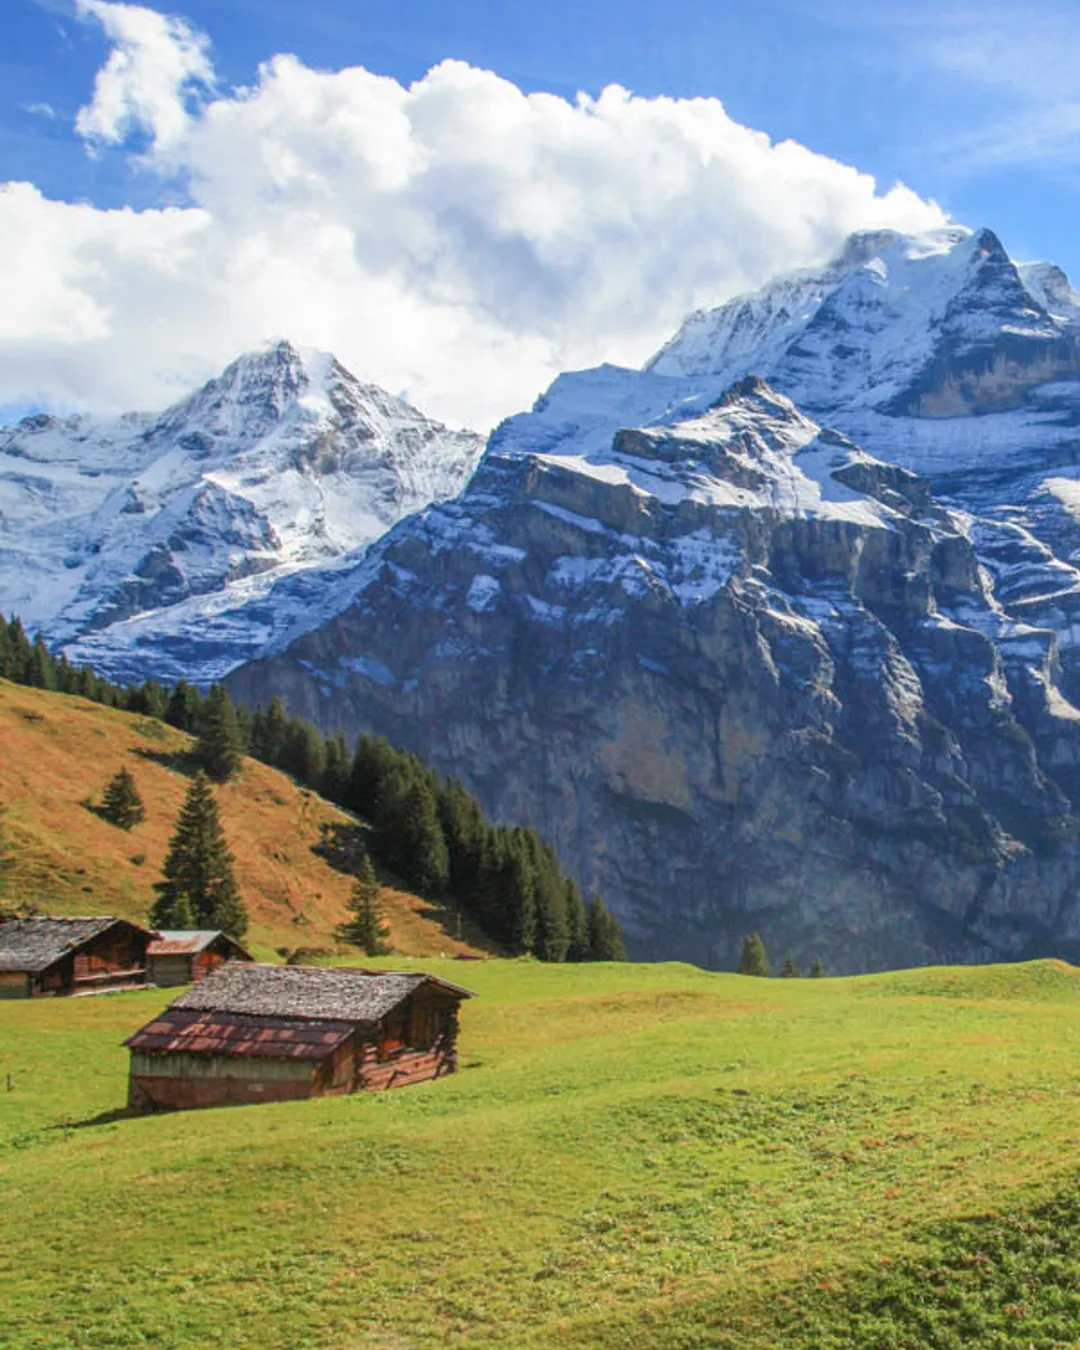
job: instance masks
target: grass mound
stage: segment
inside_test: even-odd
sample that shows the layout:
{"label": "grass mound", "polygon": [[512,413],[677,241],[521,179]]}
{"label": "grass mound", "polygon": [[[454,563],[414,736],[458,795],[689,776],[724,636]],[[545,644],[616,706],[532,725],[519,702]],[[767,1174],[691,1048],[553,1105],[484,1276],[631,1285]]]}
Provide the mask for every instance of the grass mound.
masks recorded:
{"label": "grass mound", "polygon": [[863,992],[872,996],[896,996],[1043,1002],[1052,1001],[1070,1002],[1080,1000],[1080,969],[1058,959],[1043,959],[1018,964],[975,967],[932,967],[896,972],[865,978],[859,982]]}

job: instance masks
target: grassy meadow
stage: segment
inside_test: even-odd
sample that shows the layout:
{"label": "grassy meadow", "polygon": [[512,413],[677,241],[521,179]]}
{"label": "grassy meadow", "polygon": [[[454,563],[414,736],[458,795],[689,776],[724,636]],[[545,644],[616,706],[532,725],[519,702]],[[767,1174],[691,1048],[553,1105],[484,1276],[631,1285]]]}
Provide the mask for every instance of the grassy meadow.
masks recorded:
{"label": "grassy meadow", "polygon": [[[4,899],[15,904],[27,899],[49,914],[112,914],[145,924],[171,835],[190,780],[190,737],[157,720],[101,706],[84,699],[28,688],[0,679],[0,803],[15,862]],[[249,758],[236,779],[215,790],[223,827],[235,861],[236,878],[252,921],[246,942],[255,955],[274,960],[275,948],[334,947],[334,928],[344,919],[352,879],[314,851],[323,824],[348,824],[341,811],[281,773]],[[424,899],[389,886],[383,896],[392,945],[419,956],[480,950],[467,939],[477,936],[467,924],[463,941],[457,940],[455,919]],[[99,800],[105,781],[123,765],[131,771],[146,807],[147,819],[127,833],[87,809],[86,801]]]}
{"label": "grassy meadow", "polygon": [[507,961],[468,964],[430,960],[422,964],[480,993],[464,1010],[458,1076],[388,1094],[124,1119],[126,1057],[118,1042],[169,999],[163,991],[0,1006],[0,1345],[14,1349],[144,1347],[342,1348],[517,1347],[795,1350],[1080,1347],[1080,971],[1053,962],[817,981],[765,980],[703,972],[684,965],[553,966]]}

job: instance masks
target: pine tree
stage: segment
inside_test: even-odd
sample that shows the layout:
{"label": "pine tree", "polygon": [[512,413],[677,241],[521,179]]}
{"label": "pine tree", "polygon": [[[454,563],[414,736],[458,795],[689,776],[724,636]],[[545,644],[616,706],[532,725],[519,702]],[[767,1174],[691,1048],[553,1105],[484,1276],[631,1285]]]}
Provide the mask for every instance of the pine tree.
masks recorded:
{"label": "pine tree", "polygon": [[795,978],[799,976],[799,969],[792,956],[788,954],[785,959],[780,974],[781,978]]}
{"label": "pine tree", "polygon": [[349,809],[366,820],[373,820],[385,781],[391,772],[399,767],[399,762],[404,758],[394,751],[384,737],[374,738],[365,733],[358,740],[352,760],[346,803]]}
{"label": "pine tree", "polygon": [[198,730],[202,712],[202,700],[198,689],[181,679],[172,690],[166,706],[165,721],[180,730],[193,734]]}
{"label": "pine tree", "polygon": [[386,941],[389,936],[389,927],[385,924],[381,901],[381,889],[370,858],[365,856],[352,890],[348,906],[353,917],[338,929],[338,939],[358,946],[369,956],[384,955],[390,950]]}
{"label": "pine tree", "polygon": [[627,957],[624,941],[617,922],[599,896],[593,896],[588,909],[589,929],[590,959],[601,961],[626,961]]}
{"label": "pine tree", "polygon": [[404,760],[400,766],[389,774],[381,789],[374,820],[376,853],[403,878],[417,886],[422,892],[433,895],[442,893],[448,876],[449,860],[445,840],[439,820],[435,795],[427,778],[417,774],[415,765]]}
{"label": "pine tree", "polygon": [[541,841],[536,831],[530,830],[525,833],[527,847],[526,856],[532,870],[536,912],[536,935],[533,946],[534,953],[543,962],[560,963],[566,960],[570,942],[569,920],[566,905],[566,891],[553,850]]}
{"label": "pine tree", "polygon": [[26,671],[26,683],[33,687],[46,690],[55,689],[55,664],[42,636],[39,632],[35,637],[30,652],[30,656]]}
{"label": "pine tree", "polygon": [[247,914],[239,895],[232,869],[233,858],[226,845],[210,783],[206,775],[200,771],[189,788],[165,862],[161,881],[154,886],[159,895],[150,914],[151,925],[158,928],[192,928],[221,929],[236,938],[242,937],[248,925]]}
{"label": "pine tree", "polygon": [[768,977],[771,972],[770,962],[762,939],[758,933],[754,933],[743,938],[738,970],[740,974],[753,976]]}
{"label": "pine tree", "polygon": [[145,819],[145,809],[134,780],[126,766],[122,766],[106,785],[103,792],[99,813],[106,820],[124,830],[130,830]]}
{"label": "pine tree", "polygon": [[343,803],[347,792],[350,769],[350,758],[344,735],[340,733],[325,738],[325,761],[320,789],[321,795],[333,802]]}
{"label": "pine tree", "polygon": [[823,965],[819,958],[814,957],[809,970],[809,978],[823,978],[825,973]]}
{"label": "pine tree", "polygon": [[278,768],[282,761],[288,724],[288,717],[282,700],[276,694],[267,707],[258,709],[253,717],[252,738],[252,754],[262,762]]}
{"label": "pine tree", "polygon": [[199,732],[193,754],[194,759],[210,778],[220,783],[227,782],[239,769],[241,761],[240,734],[232,701],[223,686],[215,685],[210,690],[203,710]]}
{"label": "pine tree", "polygon": [[325,746],[322,736],[310,722],[300,719],[291,719],[286,728],[279,766],[301,785],[317,789],[321,783],[326,761]]}
{"label": "pine tree", "polygon": [[29,671],[31,659],[31,646],[21,622],[17,616],[13,616],[8,625],[9,655],[11,673],[9,677],[13,682],[25,684],[29,682]]}
{"label": "pine tree", "polygon": [[569,935],[569,944],[566,960],[576,962],[587,960],[589,955],[589,933],[588,912],[580,889],[572,879],[565,879],[566,906]]}

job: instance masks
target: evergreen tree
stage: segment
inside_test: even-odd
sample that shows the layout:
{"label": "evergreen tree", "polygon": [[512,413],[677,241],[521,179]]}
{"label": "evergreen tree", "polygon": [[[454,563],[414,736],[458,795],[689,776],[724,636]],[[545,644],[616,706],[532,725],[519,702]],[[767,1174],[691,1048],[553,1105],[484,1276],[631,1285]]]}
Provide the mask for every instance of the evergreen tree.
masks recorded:
{"label": "evergreen tree", "polygon": [[771,972],[770,962],[763,941],[758,933],[754,933],[743,938],[738,970],[740,974],[753,976],[768,977]]}
{"label": "evergreen tree", "polygon": [[820,978],[824,977],[824,968],[819,958],[813,957],[809,971],[809,978]]}
{"label": "evergreen tree", "polygon": [[145,809],[134,780],[126,766],[122,766],[105,786],[99,811],[103,818],[122,829],[129,830],[145,819]]}
{"label": "evergreen tree", "polygon": [[294,778],[301,785],[317,789],[320,785],[325,767],[325,746],[322,736],[310,722],[300,719],[293,719],[287,724],[279,767]]}
{"label": "evergreen tree", "polygon": [[198,689],[181,679],[173,688],[166,705],[165,721],[180,730],[193,734],[198,730],[202,712],[202,700]]}
{"label": "evergreen tree", "polygon": [[469,903],[479,883],[483,862],[487,826],[479,804],[456,779],[442,786],[438,793],[438,815],[447,847],[449,864],[448,890],[461,901]]}
{"label": "evergreen tree", "polygon": [[567,878],[564,883],[566,896],[566,906],[569,935],[569,945],[566,959],[573,962],[588,960],[590,947],[588,913],[580,888],[572,879]]}
{"label": "evergreen tree", "polygon": [[601,961],[626,961],[627,957],[624,941],[617,922],[599,896],[594,896],[590,903],[588,913],[589,923],[590,959]]}
{"label": "evergreen tree", "polygon": [[799,976],[799,968],[790,954],[786,956],[780,972],[781,978],[795,978]]}
{"label": "evergreen tree", "polygon": [[202,713],[201,724],[193,754],[195,760],[210,778],[220,783],[227,782],[238,770],[241,762],[240,735],[234,707],[227,691],[220,685],[214,685],[210,690]]}
{"label": "evergreen tree", "polygon": [[2,620],[4,616],[0,615],[0,678],[14,680],[14,662],[12,644],[8,632],[7,624]]}
{"label": "evergreen tree", "polygon": [[406,761],[386,779],[381,790],[374,820],[376,851],[401,876],[427,894],[434,895],[443,892],[448,877],[449,861],[446,845],[439,820],[435,795],[428,780],[417,773],[413,765]]}
{"label": "evergreen tree", "polygon": [[253,756],[262,762],[278,768],[282,761],[288,724],[288,717],[282,700],[276,694],[267,707],[257,709],[253,718],[251,743]]}
{"label": "evergreen tree", "polygon": [[325,738],[325,759],[320,790],[322,796],[336,803],[343,804],[347,793],[350,771],[350,757],[344,735],[340,733]]}
{"label": "evergreen tree", "polygon": [[220,929],[240,939],[246,930],[248,919],[235,882],[232,869],[233,858],[226,845],[210,783],[206,775],[200,771],[189,788],[165,862],[161,881],[154,886],[159,895],[151,911],[150,924],[157,928],[193,928]]}
{"label": "evergreen tree", "polygon": [[13,616],[8,625],[9,658],[11,671],[10,678],[13,682],[25,684],[29,682],[29,672],[31,660],[31,646],[21,622],[17,616]]}
{"label": "evergreen tree", "polygon": [[526,834],[526,861],[531,871],[536,913],[536,934],[533,945],[534,954],[542,961],[557,963],[565,961],[570,943],[570,936],[565,887],[553,850],[541,841],[535,830],[528,830]]}
{"label": "evergreen tree", "polygon": [[348,808],[366,820],[373,820],[385,781],[392,770],[398,768],[403,757],[393,750],[384,737],[374,738],[366,733],[358,739],[351,766],[346,802]]}
{"label": "evergreen tree", "polygon": [[365,856],[352,890],[348,906],[353,917],[338,929],[338,939],[360,947],[369,956],[384,955],[390,950],[386,941],[389,935],[389,929],[385,923],[381,901],[381,889],[370,858]]}
{"label": "evergreen tree", "polygon": [[30,656],[26,668],[25,682],[30,686],[45,690],[55,689],[55,675],[54,662],[42,635],[38,632],[30,649]]}
{"label": "evergreen tree", "polygon": [[73,693],[92,701],[96,701],[98,693],[98,685],[91,667],[80,667],[73,681]]}

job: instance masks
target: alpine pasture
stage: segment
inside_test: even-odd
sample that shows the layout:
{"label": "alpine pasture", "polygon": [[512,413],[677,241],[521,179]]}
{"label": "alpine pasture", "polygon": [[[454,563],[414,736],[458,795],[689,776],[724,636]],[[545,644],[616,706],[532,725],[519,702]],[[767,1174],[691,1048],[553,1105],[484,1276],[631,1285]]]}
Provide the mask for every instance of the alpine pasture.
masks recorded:
{"label": "alpine pasture", "polygon": [[166,991],[0,1005],[1,1344],[20,1350],[220,1347],[319,1348],[546,1347],[915,1350],[969,1346],[1066,1347],[1080,1343],[1080,1204],[1073,1198],[1080,1138],[1080,972],[1055,962],[812,981],[711,974],[683,965],[410,962],[397,956],[386,967],[421,965],[480,993],[463,1011],[460,1074],[438,1082],[379,1095],[125,1118],[127,1055],[119,1042],[170,999]]}

